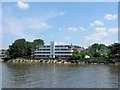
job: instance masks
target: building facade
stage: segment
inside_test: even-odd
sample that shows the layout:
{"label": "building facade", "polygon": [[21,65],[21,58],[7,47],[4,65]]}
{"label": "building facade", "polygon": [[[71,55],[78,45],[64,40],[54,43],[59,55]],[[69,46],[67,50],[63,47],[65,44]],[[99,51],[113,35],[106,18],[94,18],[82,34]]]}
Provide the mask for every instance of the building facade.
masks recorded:
{"label": "building facade", "polygon": [[0,52],[0,59],[4,59],[6,57],[5,52],[6,54],[6,50],[5,49],[1,49]]}
{"label": "building facade", "polygon": [[72,55],[73,49],[72,45],[55,45],[55,43],[54,42],[50,42],[50,45],[41,45],[36,47],[36,48],[32,53],[32,57],[37,58],[70,58]]}

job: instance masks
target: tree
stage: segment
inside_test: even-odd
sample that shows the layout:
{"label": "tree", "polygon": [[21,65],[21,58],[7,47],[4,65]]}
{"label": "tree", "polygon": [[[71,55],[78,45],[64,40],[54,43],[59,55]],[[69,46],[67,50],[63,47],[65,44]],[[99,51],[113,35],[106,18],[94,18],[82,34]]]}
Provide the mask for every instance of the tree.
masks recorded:
{"label": "tree", "polygon": [[27,55],[27,47],[26,40],[24,39],[20,39],[16,40],[10,47],[9,45],[9,50],[11,55],[14,55],[14,57],[19,57]]}
{"label": "tree", "polygon": [[84,58],[85,58],[85,52],[80,52],[81,57]]}
{"label": "tree", "polygon": [[101,56],[100,52],[95,52],[94,55],[94,57],[101,57]]}
{"label": "tree", "polygon": [[32,46],[34,47],[31,48],[34,48],[39,45],[44,45],[44,41],[40,39],[36,39],[32,42]]}
{"label": "tree", "polygon": [[76,60],[82,58],[82,57],[80,53],[76,51],[75,50],[72,54],[72,58]]}
{"label": "tree", "polygon": [[44,43],[44,41],[40,39],[36,39],[32,42],[27,41],[23,38],[24,39],[18,39],[11,45],[10,45],[8,50],[7,51],[9,52],[10,56],[14,56],[14,58],[19,57],[27,56],[31,56],[31,49],[35,49],[35,47],[39,45],[43,45]]}
{"label": "tree", "polygon": [[75,45],[74,48],[81,48],[81,46]]}
{"label": "tree", "polygon": [[[91,54],[93,57],[95,53],[98,52],[99,52],[103,49],[104,50],[108,50],[108,47],[106,45],[102,44],[100,44],[96,43],[92,45],[88,48],[90,53],[91,53]],[[102,53],[102,52],[101,51],[101,53]]]}
{"label": "tree", "polygon": [[92,56],[94,56],[94,53],[98,50],[99,46],[100,45],[96,43],[94,44],[93,44],[88,48],[90,53],[91,53]]}
{"label": "tree", "polygon": [[92,57],[91,53],[89,52],[85,52],[85,55],[89,55],[88,56]]}
{"label": "tree", "polygon": [[6,57],[9,58],[10,58],[10,54],[8,50],[5,52]]}
{"label": "tree", "polygon": [[120,56],[120,43],[116,43],[109,45],[110,53],[110,55],[116,56],[116,55]]}

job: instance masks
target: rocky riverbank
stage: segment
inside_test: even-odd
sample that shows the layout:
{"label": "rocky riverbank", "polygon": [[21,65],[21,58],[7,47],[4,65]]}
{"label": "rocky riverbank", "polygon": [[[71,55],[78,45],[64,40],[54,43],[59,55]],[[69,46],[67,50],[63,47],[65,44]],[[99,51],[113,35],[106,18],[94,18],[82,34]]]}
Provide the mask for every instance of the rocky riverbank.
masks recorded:
{"label": "rocky riverbank", "polygon": [[3,61],[0,57],[0,63],[3,62]]}
{"label": "rocky riverbank", "polygon": [[13,59],[6,62],[9,63],[41,63],[54,64],[112,64],[119,65],[120,63],[118,62],[117,62],[110,60],[105,61],[95,60],[46,60],[42,59],[38,60],[30,59]]}

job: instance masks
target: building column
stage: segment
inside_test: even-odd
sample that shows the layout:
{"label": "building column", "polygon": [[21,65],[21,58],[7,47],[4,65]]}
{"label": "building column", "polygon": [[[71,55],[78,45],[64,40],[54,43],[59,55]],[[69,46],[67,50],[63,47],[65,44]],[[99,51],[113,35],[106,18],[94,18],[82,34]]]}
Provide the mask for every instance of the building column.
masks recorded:
{"label": "building column", "polygon": [[55,58],[55,45],[53,41],[51,41],[50,44],[50,58]]}

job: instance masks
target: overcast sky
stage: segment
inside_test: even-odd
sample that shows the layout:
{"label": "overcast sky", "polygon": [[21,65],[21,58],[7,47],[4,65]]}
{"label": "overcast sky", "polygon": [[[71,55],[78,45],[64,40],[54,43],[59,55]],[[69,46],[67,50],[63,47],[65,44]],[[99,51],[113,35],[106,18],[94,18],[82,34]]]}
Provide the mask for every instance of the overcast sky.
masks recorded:
{"label": "overcast sky", "polygon": [[109,2],[105,3],[105,2],[100,3],[96,2],[97,3],[89,2],[91,3],[85,2],[86,3],[80,2],[75,2],[77,3],[69,2],[49,2],[51,3],[45,2],[46,3],[39,2],[35,3],[31,2],[9,2],[5,3],[5,1],[2,5],[2,14],[0,13],[3,17],[2,18],[3,21],[1,26],[0,24],[0,28],[2,25],[2,30],[0,30],[0,33],[3,41],[2,45],[3,44],[2,48],[8,48],[9,45],[13,43],[16,39],[20,38],[24,38],[29,41],[31,41],[39,38],[44,40],[47,45],[50,41],[54,41],[58,44],[71,44],[78,45],[86,47],[94,43],[102,43],[107,45],[112,43],[117,42],[118,38],[118,10],[118,3],[113,2]]}

